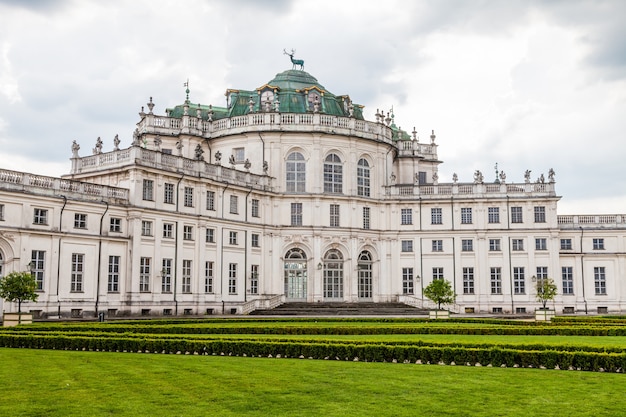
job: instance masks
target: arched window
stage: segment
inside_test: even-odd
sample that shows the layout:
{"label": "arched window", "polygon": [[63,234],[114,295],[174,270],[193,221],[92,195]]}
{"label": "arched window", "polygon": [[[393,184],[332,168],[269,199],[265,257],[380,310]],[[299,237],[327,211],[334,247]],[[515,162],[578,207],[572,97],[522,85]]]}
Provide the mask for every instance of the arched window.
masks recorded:
{"label": "arched window", "polygon": [[0,277],[3,277],[4,275],[4,256],[2,252],[0,250]]}
{"label": "arched window", "polygon": [[371,299],[373,291],[372,274],[372,257],[369,251],[364,251],[360,253],[358,260],[358,295],[360,299]]}
{"label": "arched window", "polygon": [[370,170],[369,163],[364,159],[359,159],[357,167],[357,195],[369,197],[370,195]]}
{"label": "arched window", "polygon": [[343,288],[344,284],[343,269],[343,257],[340,251],[333,249],[327,252],[324,257],[323,274],[324,275],[323,282],[323,288],[324,298],[330,300],[343,300]]}
{"label": "arched window", "polygon": [[335,154],[329,154],[326,158],[324,164],[324,193],[342,193],[342,170],[343,168],[340,157]]}
{"label": "arched window", "polygon": [[300,300],[306,300],[307,294],[307,258],[305,252],[301,249],[295,248],[289,250],[286,254],[284,260],[284,289],[286,299],[291,301]]}
{"label": "arched window", "polygon": [[306,176],[306,164],[304,156],[298,152],[293,152],[288,155],[286,165],[286,192],[305,192]]}

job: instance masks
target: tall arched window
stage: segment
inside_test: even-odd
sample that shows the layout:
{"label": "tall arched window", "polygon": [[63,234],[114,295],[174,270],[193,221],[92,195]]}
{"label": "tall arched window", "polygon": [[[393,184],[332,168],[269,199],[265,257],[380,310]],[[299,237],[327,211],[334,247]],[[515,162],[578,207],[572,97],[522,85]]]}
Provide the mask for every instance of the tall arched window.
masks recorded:
{"label": "tall arched window", "polygon": [[328,300],[343,300],[343,288],[344,284],[343,271],[343,257],[340,251],[333,249],[327,252],[324,257],[323,274],[324,276],[323,281],[323,288],[324,298]]}
{"label": "tall arched window", "polygon": [[364,159],[359,159],[357,167],[357,195],[369,197],[370,195],[370,170],[369,163]]}
{"label": "tall arched window", "polygon": [[326,158],[324,164],[324,192],[329,193],[342,193],[342,167],[341,159],[335,154],[329,154]]}
{"label": "tall arched window", "polygon": [[284,259],[284,289],[286,299],[291,301],[298,300],[306,300],[307,294],[307,258],[305,253],[302,249],[294,248],[287,252]]}
{"label": "tall arched window", "polygon": [[286,163],[286,192],[305,192],[306,176],[306,164],[304,156],[298,152],[293,152],[288,155]]}
{"label": "tall arched window", "polygon": [[358,260],[358,295],[360,299],[371,299],[373,291],[372,274],[372,257],[369,251],[364,251],[360,253]]}

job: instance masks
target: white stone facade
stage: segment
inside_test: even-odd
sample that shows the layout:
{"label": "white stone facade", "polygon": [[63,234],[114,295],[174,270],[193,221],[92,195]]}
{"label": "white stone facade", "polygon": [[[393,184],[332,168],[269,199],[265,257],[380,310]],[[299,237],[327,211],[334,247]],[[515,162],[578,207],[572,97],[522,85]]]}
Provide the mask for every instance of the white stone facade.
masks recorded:
{"label": "white stone facade", "polygon": [[[375,122],[317,112],[277,112],[278,104],[242,115],[213,119],[191,110],[187,101],[181,118],[142,113],[132,146],[108,151],[96,146],[92,155],[81,157],[74,148],[71,173],[61,179],[0,169],[0,273],[32,269],[41,286],[39,300],[23,306],[44,316],[147,315],[243,314],[287,301],[398,302],[427,307],[421,291],[435,277],[451,281],[457,294],[456,312],[530,313],[539,306],[534,294],[534,279],[546,276],[554,279],[560,291],[552,306],[559,312],[623,312],[626,307],[626,216],[558,216],[554,174],[546,182],[486,183],[479,176],[471,183],[438,183],[435,135],[425,144],[411,137],[398,139],[399,130],[381,118]],[[4,303],[3,311],[15,311],[15,305]]]}

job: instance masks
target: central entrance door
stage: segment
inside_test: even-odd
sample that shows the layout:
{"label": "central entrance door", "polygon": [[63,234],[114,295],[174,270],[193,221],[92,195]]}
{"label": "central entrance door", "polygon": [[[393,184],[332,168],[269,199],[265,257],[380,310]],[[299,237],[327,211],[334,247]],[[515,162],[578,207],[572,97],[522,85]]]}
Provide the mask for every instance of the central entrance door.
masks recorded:
{"label": "central entrance door", "polygon": [[295,248],[290,250],[289,250],[285,256],[284,269],[284,292],[287,301],[306,301],[307,297],[307,268],[306,255],[301,249]]}

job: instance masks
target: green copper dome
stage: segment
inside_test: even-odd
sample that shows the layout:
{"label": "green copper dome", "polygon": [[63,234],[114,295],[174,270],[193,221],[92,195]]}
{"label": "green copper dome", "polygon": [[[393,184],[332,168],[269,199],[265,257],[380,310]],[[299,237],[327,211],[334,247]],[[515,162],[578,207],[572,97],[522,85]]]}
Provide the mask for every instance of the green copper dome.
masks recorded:
{"label": "green copper dome", "polygon": [[282,90],[300,90],[314,86],[325,91],[325,88],[319,83],[317,79],[305,71],[299,70],[288,70],[276,75],[272,80],[268,82],[268,85],[278,87]]}
{"label": "green copper dome", "polygon": [[[325,89],[314,76],[304,71],[291,69],[277,74],[272,80],[253,90],[230,89],[226,90],[227,102],[227,107],[208,106],[186,102],[189,107],[188,114],[195,117],[199,109],[203,120],[207,120],[210,114],[212,120],[243,115],[250,113],[265,112],[296,113],[311,113],[315,112],[342,117],[351,117],[363,120],[363,106],[353,103],[348,95],[336,96]],[[185,103],[166,110],[170,117],[180,118],[183,116]]]}

